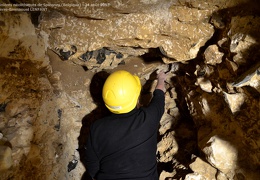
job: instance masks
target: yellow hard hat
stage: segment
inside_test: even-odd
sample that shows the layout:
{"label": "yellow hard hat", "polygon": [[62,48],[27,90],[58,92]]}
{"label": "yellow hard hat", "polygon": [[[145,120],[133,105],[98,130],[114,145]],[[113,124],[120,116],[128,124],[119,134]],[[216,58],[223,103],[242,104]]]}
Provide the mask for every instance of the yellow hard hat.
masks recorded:
{"label": "yellow hard hat", "polygon": [[129,112],[134,109],[137,103],[140,94],[141,88],[141,86],[140,79],[136,76],[124,70],[120,70],[112,73],[107,79],[104,84],[102,92],[102,96],[106,106],[112,113],[119,114],[125,113]]}

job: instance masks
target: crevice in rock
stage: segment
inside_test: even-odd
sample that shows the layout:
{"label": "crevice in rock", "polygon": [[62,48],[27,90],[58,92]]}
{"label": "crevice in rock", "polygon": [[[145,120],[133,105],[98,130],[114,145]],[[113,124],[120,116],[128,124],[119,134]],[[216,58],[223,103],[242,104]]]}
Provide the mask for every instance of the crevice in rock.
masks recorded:
{"label": "crevice in rock", "polygon": [[35,11],[37,12],[33,12],[29,13],[31,14],[31,21],[33,25],[37,28],[38,27],[40,23],[39,19],[41,12],[39,12]]}

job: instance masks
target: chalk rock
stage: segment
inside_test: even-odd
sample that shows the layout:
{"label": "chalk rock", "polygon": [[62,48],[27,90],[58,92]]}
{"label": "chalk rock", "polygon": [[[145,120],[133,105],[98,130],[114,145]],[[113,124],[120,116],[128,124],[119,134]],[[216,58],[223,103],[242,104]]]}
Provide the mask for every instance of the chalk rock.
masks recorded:
{"label": "chalk rock", "polygon": [[[52,37],[49,42],[51,50],[52,49],[74,45],[77,49],[77,53],[70,59],[77,59],[87,52],[95,51],[101,48],[108,47],[117,52],[126,55],[142,55],[147,52],[149,48],[156,48],[160,47],[166,56],[178,61],[183,61],[192,59],[196,57],[199,50],[212,36],[214,32],[214,28],[208,21],[210,14],[215,9],[209,9],[205,10],[200,8],[195,8],[183,6],[178,6],[175,2],[165,0],[156,2],[148,5],[138,1],[139,3],[130,2],[119,3],[115,0],[109,2],[109,7],[100,7],[100,10],[93,13],[86,11],[92,8],[84,8],[81,12],[74,10],[74,16],[67,14],[60,15],[62,22],[58,25],[56,15],[53,19],[43,15],[40,21],[40,28]],[[58,26],[61,28],[48,29],[48,27],[55,27]],[[117,14],[119,9],[125,13]],[[98,66],[101,66],[96,62],[94,63]]]}
{"label": "chalk rock", "polygon": [[189,165],[192,170],[195,174],[198,174],[204,177],[205,179],[209,180],[213,180],[217,179],[215,177],[217,173],[217,170],[209,164],[201,159],[202,158],[197,157],[194,162]]}
{"label": "chalk rock", "polygon": [[[260,17],[250,16],[243,16],[245,17],[236,16],[231,19],[231,25],[230,30],[228,34],[231,39],[230,48],[231,53],[236,53],[236,54],[233,58],[233,59],[238,65],[246,63],[247,60],[254,61],[258,61],[257,56],[255,57],[253,56],[258,54],[260,50],[259,49],[259,42],[260,36],[258,32],[259,30],[260,21]],[[246,26],[244,25],[247,24]]]}
{"label": "chalk rock", "polygon": [[246,97],[247,96],[243,93],[229,94],[225,92],[223,92],[224,94],[225,99],[228,104],[230,109],[233,112],[231,113],[235,113],[239,111],[241,106],[242,106],[245,101]]}
{"label": "chalk rock", "polygon": [[208,180],[201,175],[196,173],[195,173],[191,173],[186,175],[184,180]]}
{"label": "chalk rock", "polygon": [[173,88],[169,91],[171,92],[166,92],[165,97],[165,108],[168,109],[168,113],[164,113],[160,121],[160,126],[159,131],[161,136],[162,135],[168,130],[172,128],[176,123],[179,116],[179,111],[177,107],[176,108],[176,103],[174,99],[176,99],[176,95],[177,96],[174,88]]}
{"label": "chalk rock", "polygon": [[216,179],[217,177],[217,180],[228,180],[228,179],[225,174],[220,171],[217,173]]}
{"label": "chalk rock", "polygon": [[45,29],[43,30],[47,31],[51,29],[58,28],[62,28],[65,24],[66,20],[65,22],[65,16],[61,13],[57,11],[53,10],[54,11],[43,12],[45,11],[41,12],[39,19],[41,20],[40,28]]}
{"label": "chalk rock", "polygon": [[196,67],[196,71],[193,73],[198,77],[208,77],[214,73],[214,67],[209,65],[197,65]]}
{"label": "chalk rock", "polygon": [[211,18],[210,22],[214,25],[215,28],[220,29],[224,29],[225,27],[225,25],[221,16],[222,15],[220,15],[216,13],[214,13]]}
{"label": "chalk rock", "polygon": [[172,128],[172,127],[176,122],[175,123],[175,118],[170,115],[166,114],[164,114],[161,119],[160,121],[160,125],[161,125],[159,129],[160,135],[162,135],[168,130]]}
{"label": "chalk rock", "polygon": [[5,117],[3,113],[0,113],[0,120],[1,118],[0,125],[0,130],[1,132],[3,128],[4,129],[7,122],[8,122],[8,118]]}
{"label": "chalk rock", "polygon": [[197,82],[196,82],[200,87],[203,91],[208,92],[212,92],[212,89],[213,87],[210,81],[211,80],[206,79],[202,77],[198,77],[200,78],[197,78]]}
{"label": "chalk rock", "polygon": [[28,13],[24,12],[15,13],[11,12],[0,13],[1,24],[0,22],[0,56],[4,58],[22,60],[26,60],[31,59],[29,60],[37,61],[42,63],[48,61],[45,55],[46,48],[43,39],[39,38],[36,33]]}
{"label": "chalk rock", "polygon": [[217,136],[212,136],[207,143],[203,149],[202,147],[202,149],[206,156],[207,161],[213,166],[218,169],[225,174],[228,178],[233,179],[234,173],[235,173],[235,169],[237,165],[237,159],[238,153],[235,147],[232,146],[230,142],[224,140]]}
{"label": "chalk rock", "polygon": [[28,110],[29,106],[24,103],[23,103],[22,99],[21,101],[16,100],[18,101],[13,101],[7,104],[7,105],[5,109],[6,116],[7,115],[11,117],[13,117]]}
{"label": "chalk rock", "polygon": [[39,85],[40,83],[39,87],[41,91],[47,91],[52,89],[52,86],[50,82],[47,78],[43,77],[39,78],[38,77]]}
{"label": "chalk rock", "polygon": [[172,160],[173,159],[173,155],[177,153],[178,149],[178,145],[176,141],[174,136],[174,132],[173,131],[165,134],[164,135],[162,139],[157,145],[157,151],[159,152],[160,156],[159,162],[168,162]]}
{"label": "chalk rock", "polygon": [[235,73],[238,69],[238,65],[234,62],[227,59],[226,59],[225,63],[227,67],[231,73]]}
{"label": "chalk rock", "polygon": [[[161,36],[160,42],[161,48],[165,53],[164,54],[168,57],[175,59],[179,61],[183,61],[195,58],[201,46],[203,46],[209,37],[213,36],[213,27],[205,22],[206,17],[203,17],[201,14],[206,15],[208,12],[194,8],[177,6],[173,6],[170,8],[172,15],[172,24],[170,29],[166,26],[163,31],[169,31],[169,30],[174,32],[174,36],[170,38],[173,40],[171,40]],[[181,49],[184,52],[180,53]],[[204,33],[207,36],[203,36]],[[184,37],[190,37],[187,39]],[[190,38],[191,41],[187,40]],[[189,14],[186,13],[189,12]]]}
{"label": "chalk rock", "polygon": [[229,38],[225,37],[224,37],[218,41],[217,44],[220,48],[224,50],[229,51],[230,43],[229,42]]}
{"label": "chalk rock", "polygon": [[8,169],[12,166],[13,162],[12,157],[12,151],[10,147],[4,145],[0,145],[0,172]]}
{"label": "chalk rock", "polygon": [[253,66],[239,77],[233,84],[234,87],[237,87],[250,86],[254,88],[259,92],[260,92],[260,62]]}
{"label": "chalk rock", "polygon": [[[189,2],[189,6],[196,8],[207,9],[211,9],[213,5],[214,6],[218,6],[222,8],[233,7],[242,2],[245,2],[242,0],[232,1],[228,1],[228,2],[224,0],[211,0],[207,1],[201,0],[190,0]],[[184,5],[188,2],[186,1],[180,1],[181,5]]]}
{"label": "chalk rock", "polygon": [[220,64],[222,62],[222,58],[224,54],[225,53],[220,52],[218,46],[216,45],[211,45],[205,50],[204,55],[204,57],[205,61],[204,59],[205,64],[216,65],[216,64]]}
{"label": "chalk rock", "polygon": [[33,127],[19,127],[18,129],[10,134],[6,134],[6,137],[10,142],[13,146],[20,147],[26,147],[30,146],[31,142],[31,141],[33,138],[33,134],[34,132]]}
{"label": "chalk rock", "polygon": [[173,176],[177,173],[175,172],[167,172],[164,170],[163,170],[160,175],[159,180],[163,180],[168,179],[172,177],[175,177]]}

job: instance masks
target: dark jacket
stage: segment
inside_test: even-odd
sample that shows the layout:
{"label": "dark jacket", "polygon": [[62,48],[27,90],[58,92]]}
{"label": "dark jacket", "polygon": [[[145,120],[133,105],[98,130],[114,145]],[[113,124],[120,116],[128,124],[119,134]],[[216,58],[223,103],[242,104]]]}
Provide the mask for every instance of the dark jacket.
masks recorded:
{"label": "dark jacket", "polygon": [[118,179],[147,180],[158,180],[156,155],[157,143],[157,133],[159,122],[164,112],[164,107],[165,103],[164,92],[158,89],[153,92],[153,97],[148,107],[137,108],[128,113],[122,114],[112,114],[93,123],[91,127],[87,143],[86,158],[87,169],[91,177],[93,177],[98,180]]}

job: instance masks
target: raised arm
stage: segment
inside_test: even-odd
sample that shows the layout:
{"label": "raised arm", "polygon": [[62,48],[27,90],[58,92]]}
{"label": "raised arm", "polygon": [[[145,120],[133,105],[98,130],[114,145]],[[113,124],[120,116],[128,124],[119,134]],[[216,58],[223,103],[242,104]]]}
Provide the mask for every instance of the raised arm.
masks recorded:
{"label": "raised arm", "polygon": [[155,89],[159,89],[163,91],[164,93],[166,91],[165,87],[165,83],[166,75],[162,70],[161,72],[159,72],[157,76],[158,80],[157,84],[155,88]]}

